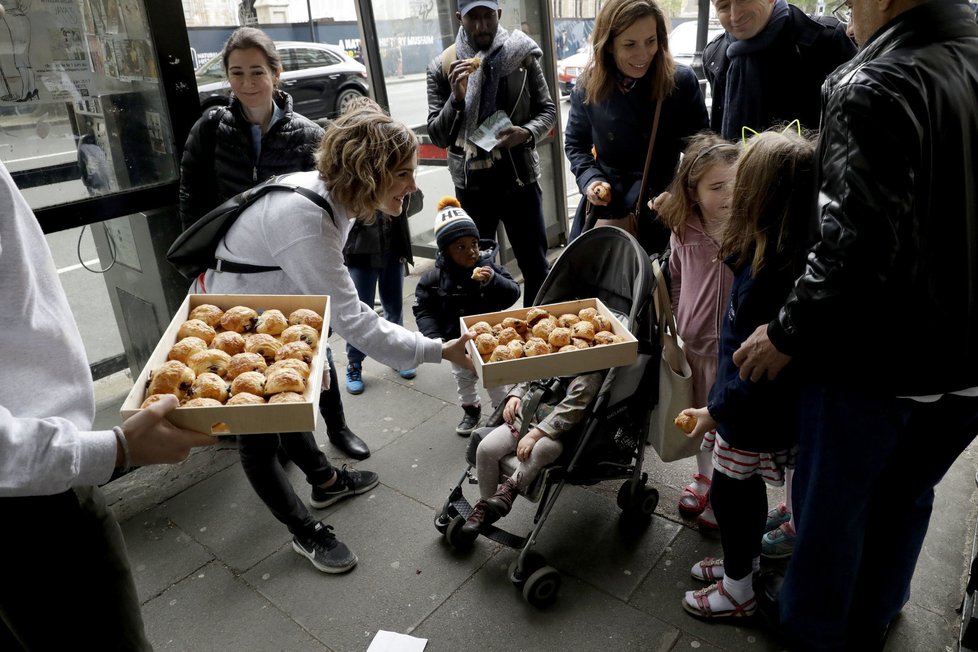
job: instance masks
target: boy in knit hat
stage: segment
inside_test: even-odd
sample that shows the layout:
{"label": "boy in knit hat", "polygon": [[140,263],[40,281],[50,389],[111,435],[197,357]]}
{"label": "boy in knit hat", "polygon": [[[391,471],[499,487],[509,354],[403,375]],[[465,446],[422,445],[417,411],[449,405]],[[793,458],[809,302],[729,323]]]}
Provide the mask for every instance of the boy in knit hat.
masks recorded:
{"label": "boy in knit hat", "polygon": [[[434,228],[438,250],[434,269],[425,273],[416,287],[416,301],[413,308],[418,329],[427,337],[449,340],[460,336],[460,316],[498,311],[511,307],[520,297],[520,287],[503,267],[494,262],[496,254],[496,243],[491,240],[480,240],[478,228],[454,197],[446,196],[438,202]],[[452,364],[452,371],[456,381],[459,398],[464,414],[455,432],[464,437],[468,437],[478,424],[481,413],[481,405],[477,390],[478,377],[474,372]],[[493,405],[497,405],[506,395],[507,386],[488,389]]]}

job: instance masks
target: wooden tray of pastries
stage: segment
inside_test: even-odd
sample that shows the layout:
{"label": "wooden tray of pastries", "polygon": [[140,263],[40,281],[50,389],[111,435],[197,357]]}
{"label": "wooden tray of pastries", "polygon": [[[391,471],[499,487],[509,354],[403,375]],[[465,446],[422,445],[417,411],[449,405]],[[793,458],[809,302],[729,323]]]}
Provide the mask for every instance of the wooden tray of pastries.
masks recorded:
{"label": "wooden tray of pastries", "polygon": [[572,375],[633,364],[637,360],[638,341],[599,299],[591,298],[579,300],[461,317],[461,329],[475,331],[477,336],[467,344],[477,372],[485,388],[550,377]]}
{"label": "wooden tray of pastries", "polygon": [[122,419],[127,418],[165,394],[175,394],[181,401],[181,406],[170,413],[169,420],[176,425],[189,429],[216,434],[253,434],[315,430],[319,413],[318,403],[326,356],[326,337],[329,331],[329,298],[325,296],[191,294],[186,297],[133,386],[121,409]]}

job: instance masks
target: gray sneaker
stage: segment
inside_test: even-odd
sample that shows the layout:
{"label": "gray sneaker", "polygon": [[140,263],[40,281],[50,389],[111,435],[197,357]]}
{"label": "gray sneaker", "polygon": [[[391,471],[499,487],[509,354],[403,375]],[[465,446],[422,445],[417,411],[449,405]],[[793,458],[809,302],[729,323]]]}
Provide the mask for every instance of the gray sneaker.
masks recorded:
{"label": "gray sneaker", "polygon": [[324,489],[313,485],[311,497],[311,504],[314,508],[321,509],[325,508],[348,496],[359,495],[373,489],[379,482],[379,476],[373,472],[350,469],[345,465],[341,468],[336,470],[337,480],[332,486]]}
{"label": "gray sneaker", "polygon": [[311,532],[304,536],[294,535],[292,545],[295,552],[306,557],[319,570],[326,573],[342,573],[351,570],[358,562],[356,555],[350,551],[346,545],[338,541],[332,531],[332,526],[317,522]]}

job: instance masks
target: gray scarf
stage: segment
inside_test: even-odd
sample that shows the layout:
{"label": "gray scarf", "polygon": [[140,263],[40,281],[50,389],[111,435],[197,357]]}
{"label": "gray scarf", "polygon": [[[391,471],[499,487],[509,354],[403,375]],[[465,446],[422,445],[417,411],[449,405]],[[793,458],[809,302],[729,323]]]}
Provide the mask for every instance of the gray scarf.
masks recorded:
{"label": "gray scarf", "polygon": [[746,126],[759,131],[770,126],[762,123],[764,119],[763,109],[764,95],[763,82],[777,80],[761,80],[757,62],[758,57],[768,56],[764,51],[775,42],[784,28],[788,25],[789,13],[789,6],[786,0],[776,0],[770,19],[764,29],[752,39],[738,40],[728,33],[725,36],[727,44],[726,54],[730,62],[727,73],[723,117],[721,131],[724,138],[731,140],[740,140],[742,127]]}
{"label": "gray scarf", "polygon": [[[455,145],[464,149],[466,159],[472,158],[478,155],[479,149],[468,140],[483,120],[496,111],[496,96],[500,80],[516,70],[527,56],[532,55],[538,58],[542,56],[542,51],[532,39],[520,30],[510,32],[499,26],[489,49],[482,51],[476,51],[469,41],[467,32],[460,27],[455,43],[457,58],[467,59],[477,55],[482,59],[481,66],[469,76],[465,99],[464,126],[459,135]],[[491,154],[497,159],[502,155],[496,148]]]}

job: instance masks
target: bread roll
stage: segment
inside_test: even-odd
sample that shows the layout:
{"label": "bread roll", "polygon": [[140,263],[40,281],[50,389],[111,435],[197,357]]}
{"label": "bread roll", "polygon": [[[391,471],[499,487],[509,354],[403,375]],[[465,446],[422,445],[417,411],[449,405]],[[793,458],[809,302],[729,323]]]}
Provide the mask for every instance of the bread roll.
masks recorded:
{"label": "bread roll", "polygon": [[507,344],[512,341],[516,340],[522,342],[523,339],[513,327],[509,327],[501,330],[497,338],[500,344]]}
{"label": "bread roll", "polygon": [[222,407],[223,404],[218,400],[210,398],[193,398],[186,401],[180,406],[181,408],[206,407]]}
{"label": "bread roll", "polygon": [[556,327],[549,333],[548,342],[552,347],[559,349],[572,343],[571,342],[572,332],[570,328],[560,327]]}
{"label": "bread roll", "polygon": [[288,322],[291,325],[305,324],[313,328],[321,334],[324,322],[322,317],[316,311],[309,309],[301,308],[292,312],[289,316]]}
{"label": "bread roll", "polygon": [[213,328],[217,328],[224,313],[225,312],[216,306],[209,304],[200,304],[191,310],[188,316],[189,320],[197,319],[204,322]]}
{"label": "bread roll", "polygon": [[489,362],[495,362],[515,359],[514,358],[514,354],[508,346],[502,344],[495,347],[495,348],[490,356]]}
{"label": "bread roll", "polygon": [[594,346],[604,345],[622,342],[625,339],[609,331],[601,331],[595,334],[594,341]]}
{"label": "bread roll", "polygon": [[231,357],[226,370],[225,379],[232,381],[245,372],[251,372],[256,371],[262,373],[265,371],[268,365],[264,357],[258,353],[244,352]]}
{"label": "bread roll", "polygon": [[169,394],[151,394],[145,398],[140,407],[140,409],[146,408],[162,399],[163,397]]}
{"label": "bread roll", "polygon": [[190,367],[176,360],[172,360],[164,363],[150,374],[149,382],[147,388],[147,395],[158,394],[173,394],[181,400],[185,398],[191,387],[196,374]]}
{"label": "bread roll", "polygon": [[558,326],[567,328],[571,328],[575,324],[581,320],[577,315],[570,313],[559,315],[558,320]]}
{"label": "bread roll", "polygon": [[524,355],[528,357],[548,354],[551,352],[550,345],[538,338],[534,338],[527,341],[524,347]]}
{"label": "bread roll", "polygon": [[557,321],[545,318],[540,319],[532,326],[531,331],[534,336],[546,341],[549,339],[550,334],[556,327],[556,322]]}
{"label": "bread roll", "polygon": [[173,346],[168,354],[168,360],[177,360],[186,364],[190,356],[197,352],[205,350],[209,347],[204,340],[194,336],[190,336],[181,339]]}
{"label": "bread roll", "polygon": [[589,342],[593,341],[595,333],[594,325],[589,321],[583,320],[575,324],[572,330],[572,337],[575,337],[586,340]]}
{"label": "bread roll", "polygon": [[605,331],[612,331],[613,327],[610,319],[605,316],[600,314],[596,314],[593,319],[590,320],[594,326],[596,332]]}
{"label": "bread roll", "polygon": [[487,333],[481,333],[475,339],[476,348],[481,355],[490,355],[499,343],[496,337]]}
{"label": "bread roll", "polygon": [[269,404],[292,403],[298,403],[305,402],[305,400],[301,394],[293,392],[283,392],[271,396],[268,401]]}
{"label": "bread roll", "polygon": [[492,326],[488,322],[484,321],[479,321],[474,323],[470,326],[468,330],[476,335],[482,334],[484,333],[488,334],[492,334]]}
{"label": "bread roll", "polygon": [[241,393],[248,393],[256,395],[264,395],[265,387],[267,380],[265,375],[257,371],[248,371],[239,375],[232,381],[230,389],[231,395],[237,395]]}
{"label": "bread roll", "polygon": [[586,321],[590,321],[597,313],[597,309],[592,307],[587,307],[589,308],[584,308],[578,312],[579,319]]}
{"label": "bread roll", "polygon": [[530,309],[527,313],[526,320],[527,326],[532,327],[537,322],[542,319],[550,316],[549,312],[544,309],[535,307]]}
{"label": "bread roll", "polygon": [[265,371],[266,376],[272,375],[282,369],[292,369],[299,373],[304,379],[308,379],[310,375],[311,371],[310,365],[302,360],[291,358],[281,360],[277,361],[268,367]]}
{"label": "bread roll", "polygon": [[210,398],[222,403],[228,399],[228,387],[224,379],[214,373],[206,372],[197,376],[193,382],[189,396],[192,398]]}
{"label": "bread roll", "polygon": [[245,348],[246,352],[255,353],[261,355],[269,364],[275,360],[276,355],[283,346],[282,342],[272,335],[266,334],[254,334],[246,339]]}
{"label": "bread roll", "polygon": [[493,324],[491,327],[491,334],[497,337],[498,338],[499,333],[502,332],[503,328],[501,324],[497,323],[498,324]]}
{"label": "bread roll", "polygon": [[242,335],[233,331],[223,331],[218,333],[211,343],[210,348],[221,350],[232,356],[245,352],[245,340]]}
{"label": "bread roll", "polygon": [[557,352],[565,352],[576,351],[580,349],[572,344],[567,344],[559,348]]}
{"label": "bread roll", "polygon": [[276,394],[283,392],[289,392],[304,393],[306,385],[305,380],[298,372],[288,369],[283,369],[266,378],[264,390],[265,396]]}
{"label": "bread roll", "polygon": [[220,324],[224,329],[240,333],[252,332],[258,319],[258,315],[256,311],[250,308],[242,306],[236,306],[225,312],[221,320]]}
{"label": "bread roll", "polygon": [[299,324],[287,327],[281,334],[280,338],[283,343],[288,343],[296,341],[301,341],[307,343],[311,348],[315,349],[318,345],[320,337],[319,332],[310,326],[303,324]]}
{"label": "bread roll", "polygon": [[204,322],[197,319],[192,319],[184,322],[178,331],[177,336],[178,341],[188,337],[196,337],[202,340],[209,346],[216,335],[216,330]]}
{"label": "bread roll", "polygon": [[265,399],[261,396],[245,392],[241,392],[232,396],[226,403],[227,406],[240,405],[265,404]]}
{"label": "bread roll", "polygon": [[513,353],[513,358],[520,358],[524,356],[524,342],[521,340],[511,340],[507,345]]}
{"label": "bread roll", "polygon": [[571,344],[575,346],[580,349],[586,349],[591,346],[592,342],[582,338],[572,336],[571,340]]}
{"label": "bread roll", "polygon": [[697,423],[697,419],[695,416],[687,415],[681,413],[675,417],[674,424],[686,434],[691,434],[695,428]]}
{"label": "bread roll", "polygon": [[512,328],[524,339],[527,337],[529,330],[528,326],[525,320],[509,317],[502,320],[501,325],[503,329],[508,328]]}
{"label": "bread roll", "polygon": [[306,342],[300,341],[296,341],[282,345],[274,357],[276,361],[287,359],[297,359],[311,365],[314,355],[311,347]]}
{"label": "bread roll", "polygon": [[275,336],[280,335],[289,325],[287,320],[282,312],[276,309],[269,309],[262,312],[259,316],[255,326],[255,333],[267,334]]}
{"label": "bread roll", "polygon": [[195,353],[188,359],[188,366],[192,369],[194,374],[197,375],[208,372],[216,374],[223,378],[227,372],[227,367],[230,361],[230,356],[222,351],[215,349],[209,349]]}

